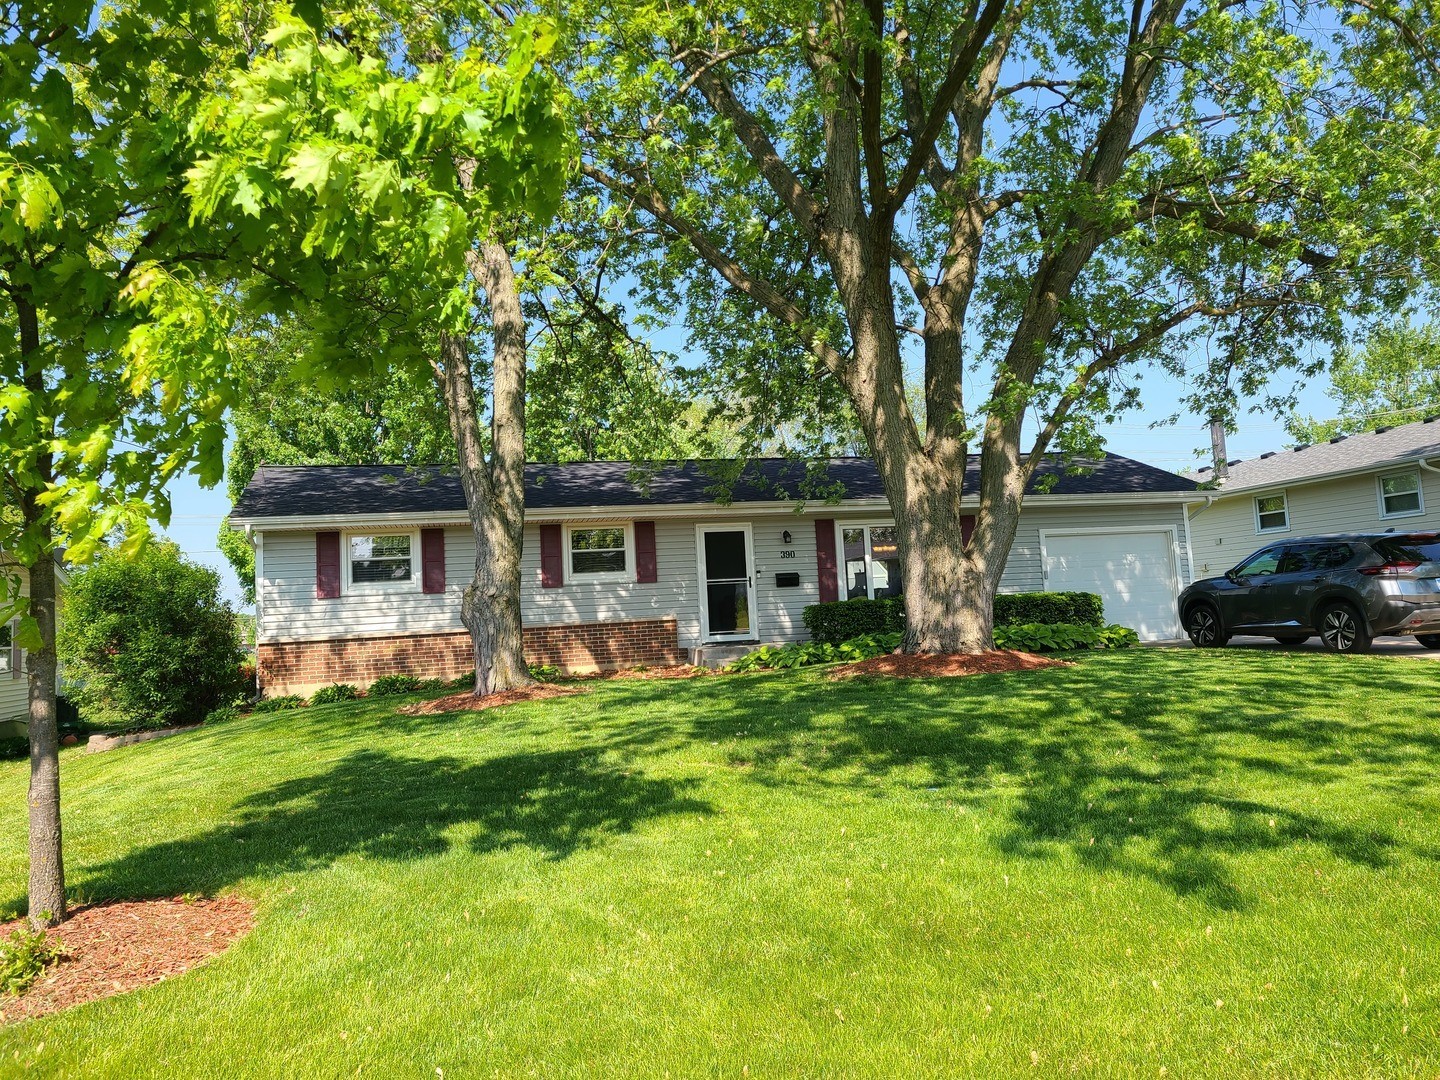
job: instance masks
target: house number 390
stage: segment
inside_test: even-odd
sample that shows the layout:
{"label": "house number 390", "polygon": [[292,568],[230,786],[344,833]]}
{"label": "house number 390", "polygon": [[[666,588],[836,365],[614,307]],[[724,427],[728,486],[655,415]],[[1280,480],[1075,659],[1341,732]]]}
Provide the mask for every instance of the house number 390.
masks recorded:
{"label": "house number 390", "polygon": [[783,559],[792,559],[796,558],[796,552],[793,550],[782,550],[779,556]]}

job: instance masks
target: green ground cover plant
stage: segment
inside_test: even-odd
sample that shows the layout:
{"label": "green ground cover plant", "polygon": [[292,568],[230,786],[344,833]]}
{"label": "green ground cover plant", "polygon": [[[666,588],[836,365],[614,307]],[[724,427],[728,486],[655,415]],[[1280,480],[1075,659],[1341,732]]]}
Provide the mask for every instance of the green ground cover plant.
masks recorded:
{"label": "green ground cover plant", "polygon": [[[180,978],[0,1032],[4,1069],[57,1077],[604,1076],[1153,1076],[1432,1077],[1440,1066],[1440,851],[1432,825],[1440,814],[1440,666],[1423,660],[1284,652],[1133,650],[1076,653],[1073,664],[1017,674],[929,680],[827,679],[823,670],[692,680],[600,680],[569,696],[477,713],[406,717],[378,698],[247,717],[102,755],[65,751],[71,888],[91,900],[240,891],[258,902],[257,928],[229,952]],[[0,913],[24,905],[24,764],[0,762]]]}

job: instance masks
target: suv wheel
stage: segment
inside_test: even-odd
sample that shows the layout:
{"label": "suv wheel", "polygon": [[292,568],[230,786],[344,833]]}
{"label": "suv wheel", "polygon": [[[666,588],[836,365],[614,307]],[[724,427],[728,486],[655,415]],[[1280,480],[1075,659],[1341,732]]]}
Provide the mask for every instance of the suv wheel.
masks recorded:
{"label": "suv wheel", "polygon": [[1427,649],[1440,649],[1440,634],[1421,634],[1416,636],[1417,642],[1423,647]]}
{"label": "suv wheel", "polygon": [[1321,640],[1327,650],[1340,653],[1361,653],[1369,651],[1372,639],[1364,619],[1357,610],[1348,604],[1330,605],[1322,611],[1319,619]]}
{"label": "suv wheel", "polygon": [[1228,640],[1228,635],[1224,633],[1218,613],[1210,604],[1201,603],[1193,606],[1186,615],[1185,624],[1186,632],[1194,646],[1198,648],[1215,648],[1224,646]]}

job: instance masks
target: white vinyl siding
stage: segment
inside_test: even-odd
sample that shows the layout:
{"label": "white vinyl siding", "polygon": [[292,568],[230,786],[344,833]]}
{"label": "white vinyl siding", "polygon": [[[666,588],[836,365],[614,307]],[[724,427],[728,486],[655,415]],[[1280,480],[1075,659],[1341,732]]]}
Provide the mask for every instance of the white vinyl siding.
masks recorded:
{"label": "white vinyl siding", "polygon": [[[655,518],[657,582],[635,582],[632,543],[629,569],[623,579],[589,580],[568,578],[559,588],[541,586],[539,524],[525,526],[522,559],[522,620],[527,627],[675,617],[681,648],[701,645],[696,525],[711,522],[747,522],[753,543],[757,637],[762,642],[789,642],[807,639],[801,613],[819,600],[815,521],[825,517],[845,524],[884,524],[885,516],[818,505],[801,516],[788,511],[746,515],[733,505],[708,517]],[[265,532],[260,582],[259,639],[266,642],[463,631],[459,613],[461,591],[473,576],[474,546],[468,527],[445,528],[446,592],[442,596],[411,592],[352,593],[324,601],[315,597],[315,541],[313,532]],[[1044,590],[1039,538],[1040,529],[1152,526],[1175,526],[1180,537],[1182,578],[1190,580],[1184,549],[1182,510],[1177,503],[1128,506],[1029,508],[1023,511],[1015,543],[999,587],[1005,592]],[[776,574],[797,573],[801,583],[795,587],[776,587]]]}
{"label": "white vinyl siding", "polygon": [[[1333,533],[1382,531],[1393,526],[1398,531],[1440,529],[1440,474],[1418,470],[1423,512],[1396,519],[1382,519],[1378,500],[1379,476],[1394,476],[1397,470],[1389,469],[1309,484],[1290,484],[1286,490],[1290,528],[1287,536],[1300,537]],[[1274,539],[1254,534],[1254,492],[1237,492],[1229,496],[1217,492],[1216,501],[1207,508],[1202,503],[1191,508],[1191,547],[1196,565],[1196,577],[1217,577]]]}

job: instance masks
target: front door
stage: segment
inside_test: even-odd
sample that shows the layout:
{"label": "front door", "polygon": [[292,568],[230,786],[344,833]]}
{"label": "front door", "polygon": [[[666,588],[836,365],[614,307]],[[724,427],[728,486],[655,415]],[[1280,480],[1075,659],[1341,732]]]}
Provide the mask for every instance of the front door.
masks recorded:
{"label": "front door", "polygon": [[750,640],[756,637],[754,611],[751,541],[749,529],[743,526],[700,527],[699,545],[702,629],[706,640]]}

